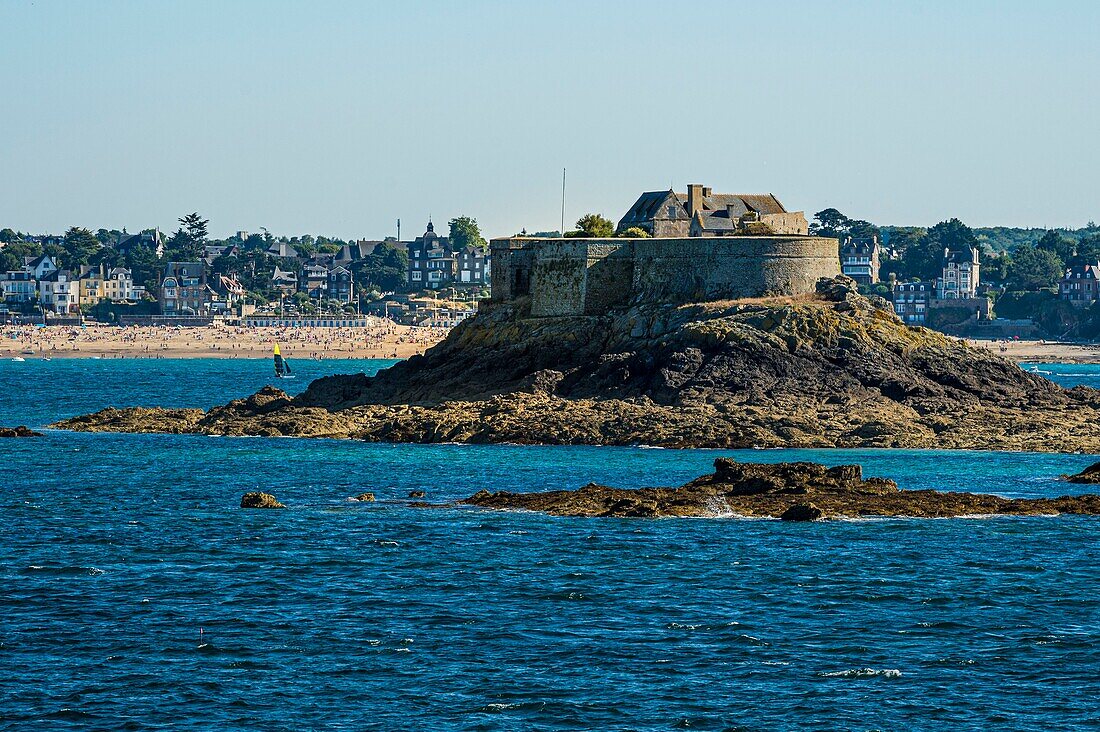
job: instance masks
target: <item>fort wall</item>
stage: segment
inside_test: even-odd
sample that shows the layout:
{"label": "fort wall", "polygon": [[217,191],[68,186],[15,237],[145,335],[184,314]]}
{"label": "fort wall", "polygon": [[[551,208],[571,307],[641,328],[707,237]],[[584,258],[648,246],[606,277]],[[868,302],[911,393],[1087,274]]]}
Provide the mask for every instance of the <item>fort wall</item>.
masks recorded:
{"label": "fort wall", "polygon": [[729,237],[637,239],[542,239],[522,238],[500,239],[492,241],[492,300],[509,301],[526,294],[531,296],[531,314],[536,317],[600,314],[613,307],[636,302],[687,302],[812,293],[819,278],[840,275],[837,239],[802,236],[737,236]]}

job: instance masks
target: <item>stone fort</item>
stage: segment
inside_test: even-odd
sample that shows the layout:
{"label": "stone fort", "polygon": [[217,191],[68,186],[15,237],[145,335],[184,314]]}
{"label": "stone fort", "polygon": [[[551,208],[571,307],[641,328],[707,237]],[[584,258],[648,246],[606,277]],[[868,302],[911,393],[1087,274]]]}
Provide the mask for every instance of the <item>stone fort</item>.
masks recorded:
{"label": "stone fort", "polygon": [[818,279],[841,274],[837,239],[802,235],[734,236],[662,238],[540,238],[516,237],[492,240],[491,302],[506,302],[529,295],[532,316],[541,317],[600,314],[618,306],[644,302],[680,303],[766,296],[812,294]]}

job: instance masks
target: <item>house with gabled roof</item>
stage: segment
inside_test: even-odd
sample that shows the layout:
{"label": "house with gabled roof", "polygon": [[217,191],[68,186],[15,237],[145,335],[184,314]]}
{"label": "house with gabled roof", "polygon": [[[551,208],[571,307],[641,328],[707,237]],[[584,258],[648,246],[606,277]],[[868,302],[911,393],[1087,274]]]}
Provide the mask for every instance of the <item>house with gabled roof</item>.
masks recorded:
{"label": "house with gabled roof", "polygon": [[1059,284],[1059,297],[1077,306],[1088,306],[1100,300],[1100,261],[1095,260],[1089,261],[1078,259],[1070,262],[1065,269],[1063,277]]}
{"label": "house with gabled roof", "polygon": [[159,303],[162,315],[198,315],[208,313],[214,293],[207,283],[205,269],[202,262],[169,262],[166,266],[164,276],[161,283]]}
{"label": "house with gabled roof", "polygon": [[300,255],[296,249],[286,241],[275,241],[270,245],[266,251],[268,256],[285,259],[298,259]]}
{"label": "house with gabled roof", "polygon": [[143,246],[147,248],[158,258],[164,256],[165,246],[165,238],[157,228],[136,234],[129,234],[124,231],[119,236],[115,248],[124,258],[129,258],[134,248],[138,246]]}
{"label": "house with gabled roof", "polygon": [[24,270],[30,272],[36,280],[41,280],[59,269],[58,265],[48,254],[44,254],[38,257],[24,257]]}
{"label": "house with gabled roof", "polygon": [[618,223],[617,232],[621,233],[630,228],[640,228],[654,238],[673,238],[695,236],[778,235],[808,235],[808,223],[803,212],[788,212],[774,194],[715,194],[711,188],[692,183],[684,195],[673,190],[645,192],[641,195]]}
{"label": "house with gabled roof", "polygon": [[276,265],[271,282],[274,287],[288,294],[296,292],[298,283],[298,277],[293,271],[283,270],[277,265]]}
{"label": "house with gabled roof", "polygon": [[38,279],[39,291],[39,302],[45,307],[59,314],[66,314],[79,312],[79,279],[73,276],[71,272],[64,270],[56,270]]}

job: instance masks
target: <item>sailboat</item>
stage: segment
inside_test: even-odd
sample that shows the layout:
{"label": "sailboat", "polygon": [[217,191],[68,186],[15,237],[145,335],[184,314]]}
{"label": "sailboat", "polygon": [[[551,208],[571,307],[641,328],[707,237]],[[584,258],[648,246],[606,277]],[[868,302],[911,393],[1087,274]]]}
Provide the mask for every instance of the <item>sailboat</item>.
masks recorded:
{"label": "sailboat", "polygon": [[288,361],[282,357],[279,343],[274,343],[274,366],[276,378],[295,378]]}

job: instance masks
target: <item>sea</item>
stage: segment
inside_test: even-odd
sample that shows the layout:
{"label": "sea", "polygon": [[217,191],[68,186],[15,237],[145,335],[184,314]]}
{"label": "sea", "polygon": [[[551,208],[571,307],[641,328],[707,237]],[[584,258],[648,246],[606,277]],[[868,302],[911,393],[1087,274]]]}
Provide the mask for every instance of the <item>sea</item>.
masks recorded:
{"label": "sea", "polygon": [[[0,439],[0,730],[1079,730],[1100,729],[1100,519],[1087,517],[857,520],[804,524],[738,519],[578,519],[467,508],[419,509],[407,506],[410,490],[442,503],[484,490],[571,489],[592,481],[625,487],[676,485],[710,471],[715,458],[862,464],[867,475],[891,477],[905,489],[971,490],[1026,498],[1086,491],[1057,479],[1097,461],[1094,455],[890,450],[683,450],[549,446],[399,445],[312,439],[66,433],[48,430],[44,439]],[[0,424],[37,426],[109,406],[210,406],[249,394],[274,380],[267,360],[30,359],[0,362]],[[298,379],[276,384],[295,393],[323,374],[377,371],[390,361],[298,361]],[[1100,386],[1099,366],[1039,365],[1058,384]],[[289,507],[281,512],[240,510],[243,492],[271,491]],[[376,494],[374,504],[348,501],[365,490]]]}

